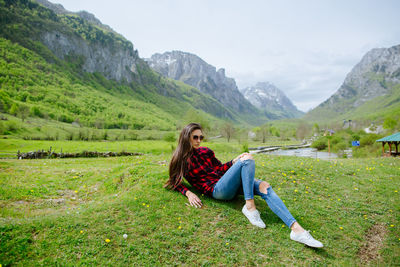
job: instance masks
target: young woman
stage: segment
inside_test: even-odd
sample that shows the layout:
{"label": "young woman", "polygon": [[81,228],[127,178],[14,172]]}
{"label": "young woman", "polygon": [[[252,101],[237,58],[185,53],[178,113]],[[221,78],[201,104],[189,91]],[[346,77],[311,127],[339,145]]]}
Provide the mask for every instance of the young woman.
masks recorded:
{"label": "young woman", "polygon": [[251,224],[262,228],[266,227],[260,216],[260,214],[256,208],[254,200],[254,194],[262,197],[273,212],[291,229],[290,238],[295,241],[317,248],[323,247],[322,243],[314,239],[308,231],[304,230],[291,214],[285,205],[268,183],[254,178],[255,172],[255,164],[252,156],[248,153],[243,153],[231,161],[223,164],[215,157],[214,153],[211,149],[199,146],[204,137],[201,126],[196,123],[190,123],[181,131],[177,147],[173,154],[169,168],[169,179],[164,187],[177,190],[187,197],[190,205],[201,209],[202,203],[199,197],[182,184],[183,177],[195,188],[201,192],[219,200],[231,200],[238,194],[243,194],[246,202],[242,209],[243,214],[247,217]]}

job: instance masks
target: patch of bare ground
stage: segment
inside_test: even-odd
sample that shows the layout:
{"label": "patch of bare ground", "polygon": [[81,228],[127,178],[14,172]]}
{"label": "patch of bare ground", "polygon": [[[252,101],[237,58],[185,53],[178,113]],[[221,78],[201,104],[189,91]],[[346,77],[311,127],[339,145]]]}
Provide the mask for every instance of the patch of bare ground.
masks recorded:
{"label": "patch of bare ground", "polygon": [[208,223],[214,226],[219,222],[223,220],[225,218],[220,214],[217,215],[217,216],[213,218],[213,220]]}
{"label": "patch of bare ground", "polygon": [[360,249],[358,253],[358,257],[359,257],[362,263],[366,264],[370,262],[378,260],[380,256],[379,252],[383,245],[385,234],[386,236],[387,230],[384,224],[375,224],[368,230],[366,234],[366,238],[364,243]]}

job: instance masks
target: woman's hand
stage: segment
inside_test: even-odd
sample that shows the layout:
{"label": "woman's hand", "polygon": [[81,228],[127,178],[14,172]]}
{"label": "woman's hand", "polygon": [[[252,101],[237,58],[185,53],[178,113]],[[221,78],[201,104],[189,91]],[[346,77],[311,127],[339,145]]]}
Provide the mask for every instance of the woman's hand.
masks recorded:
{"label": "woman's hand", "polygon": [[198,208],[201,208],[202,207],[202,203],[199,197],[195,194],[190,191],[188,191],[187,190],[186,195],[191,206]]}
{"label": "woman's hand", "polygon": [[237,157],[233,160],[233,163],[235,163],[240,159],[241,161],[248,160],[254,160],[251,154],[249,153],[243,153]]}
{"label": "woman's hand", "polygon": [[251,154],[249,153],[243,153],[240,158],[241,161],[250,160],[254,160]]}

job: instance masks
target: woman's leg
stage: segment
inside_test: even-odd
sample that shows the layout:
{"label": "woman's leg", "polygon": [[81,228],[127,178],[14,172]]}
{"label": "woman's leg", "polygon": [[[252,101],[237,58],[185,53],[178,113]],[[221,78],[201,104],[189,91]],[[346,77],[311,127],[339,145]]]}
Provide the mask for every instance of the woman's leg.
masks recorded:
{"label": "woman's leg", "polygon": [[304,244],[308,246],[318,248],[322,248],[323,244],[319,241],[314,239],[310,233],[302,228],[298,222],[294,219],[281,199],[280,199],[267,182],[255,180],[254,189],[255,193],[263,198],[274,213],[280,217],[288,227],[292,230],[290,234],[290,239]]}
{"label": "woman's leg", "polygon": [[245,215],[252,224],[265,229],[265,223],[261,220],[259,212],[256,209],[254,202],[254,183],[255,165],[254,160],[246,160],[242,161],[240,160],[232,166],[221,178],[214,187],[213,193],[213,197],[217,199],[221,199],[226,200],[232,199],[237,193],[240,187],[243,191],[246,202],[242,209],[243,214]]}
{"label": "woman's leg", "polygon": [[266,202],[269,207],[286,225],[290,228],[295,225],[296,221],[283,202],[268,183],[256,179],[254,183],[254,191],[256,195],[260,195]]}
{"label": "woman's leg", "polygon": [[229,169],[214,186],[213,195],[214,198],[222,200],[229,200],[234,198],[237,193],[239,188],[242,186],[245,200],[254,202],[254,181],[255,165],[253,160],[247,160],[243,161],[239,160],[233,165]]}

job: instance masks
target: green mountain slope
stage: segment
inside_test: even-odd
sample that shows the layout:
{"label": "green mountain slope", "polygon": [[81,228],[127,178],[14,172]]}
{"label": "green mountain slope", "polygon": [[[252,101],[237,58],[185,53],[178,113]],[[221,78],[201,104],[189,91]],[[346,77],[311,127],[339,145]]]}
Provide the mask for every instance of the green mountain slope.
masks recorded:
{"label": "green mountain slope", "polygon": [[[70,123],[74,121],[89,127],[172,130],[180,119],[190,110],[196,109],[208,120],[215,121],[232,116],[232,111],[224,107],[214,99],[203,94],[195,88],[164,78],[150,69],[144,61],[139,58],[131,43],[118,34],[92,24],[73,14],[58,14],[36,3],[25,0],[0,0],[0,112],[17,115],[23,118],[33,116]],[[106,66],[91,66],[84,54],[73,51],[60,51],[66,47],[55,46],[50,48],[44,44],[44,37],[51,33],[70,42],[84,44],[83,48],[95,49],[104,53],[127,53],[134,62],[134,69],[130,71],[123,69],[118,72]],[[255,123],[259,118],[248,118],[238,116],[236,123]]]}
{"label": "green mountain slope", "polygon": [[[173,114],[183,114],[191,107],[188,103],[169,97],[160,97],[156,94],[140,88],[135,91],[131,87],[108,80],[98,73],[92,74],[87,73],[82,77],[76,77],[73,72],[67,72],[59,66],[47,63],[43,58],[31,51],[7,40],[0,38],[0,81],[1,87],[0,96],[1,102],[0,107],[2,112],[23,116],[34,116],[53,119],[63,122],[79,121],[83,125],[91,127],[118,128],[127,128],[140,129],[145,127],[155,129],[173,129],[177,118]],[[182,95],[194,99],[200,95],[194,88],[176,87],[182,90]],[[199,102],[197,106],[202,106]]]}
{"label": "green mountain slope", "polygon": [[379,96],[371,100],[366,102],[360,106],[353,110],[347,112],[341,116],[344,119],[348,118],[361,119],[378,120],[390,116],[398,118],[400,121],[400,84],[396,84],[388,94],[389,95]]}
{"label": "green mountain slope", "polygon": [[360,121],[364,120],[381,121],[387,117],[400,120],[400,45],[387,48],[373,49],[366,54],[347,76],[343,84],[336,93],[313,110],[306,114],[305,119],[317,121],[335,121],[346,119],[356,120]]}

